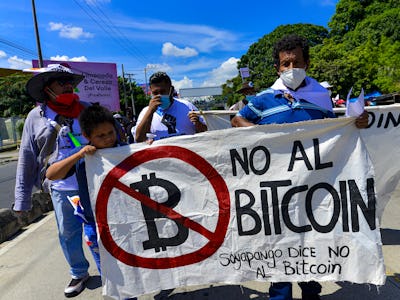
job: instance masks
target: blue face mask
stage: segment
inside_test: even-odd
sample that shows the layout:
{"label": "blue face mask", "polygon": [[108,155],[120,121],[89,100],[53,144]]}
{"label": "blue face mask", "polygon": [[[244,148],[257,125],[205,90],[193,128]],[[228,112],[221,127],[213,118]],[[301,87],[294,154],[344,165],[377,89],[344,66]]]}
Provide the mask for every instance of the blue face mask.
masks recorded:
{"label": "blue face mask", "polygon": [[255,100],[253,99],[257,96],[253,95],[246,95],[246,99],[249,103],[250,102],[253,100]]}
{"label": "blue face mask", "polygon": [[159,107],[163,110],[165,110],[169,107],[171,102],[170,103],[170,99],[169,95],[161,95],[161,103]]}

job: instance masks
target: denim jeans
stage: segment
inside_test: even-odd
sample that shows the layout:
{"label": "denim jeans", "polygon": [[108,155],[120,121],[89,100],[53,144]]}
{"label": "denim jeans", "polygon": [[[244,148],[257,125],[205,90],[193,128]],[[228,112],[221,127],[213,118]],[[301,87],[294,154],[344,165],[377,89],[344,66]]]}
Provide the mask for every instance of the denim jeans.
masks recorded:
{"label": "denim jeans", "polygon": [[97,240],[96,224],[93,222],[89,222],[91,223],[84,223],[84,238],[91,252],[96,264],[98,270],[100,275],[101,275],[101,270],[100,259],[99,248]]}
{"label": "denim jeans", "polygon": [[[293,299],[292,294],[292,283],[290,282],[280,282],[276,283],[272,283],[269,289],[269,299],[272,300],[291,300]],[[321,291],[321,286],[318,282],[312,281],[308,282],[300,282],[298,283],[302,290],[302,294],[303,296],[312,295],[318,295]]]}
{"label": "denim jeans", "polygon": [[79,191],[62,191],[51,189],[51,196],[55,213],[59,234],[59,239],[62,250],[67,261],[70,266],[70,273],[73,278],[82,278],[88,273],[89,263],[85,257],[82,246],[83,242],[82,235],[83,229],[81,221],[74,215],[74,210],[67,197],[77,195]]}

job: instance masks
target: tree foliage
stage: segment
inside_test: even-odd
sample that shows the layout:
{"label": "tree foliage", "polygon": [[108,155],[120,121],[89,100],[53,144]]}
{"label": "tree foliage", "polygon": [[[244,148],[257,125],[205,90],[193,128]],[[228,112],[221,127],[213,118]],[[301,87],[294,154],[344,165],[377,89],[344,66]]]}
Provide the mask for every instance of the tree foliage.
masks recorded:
{"label": "tree foliage", "polygon": [[329,24],[331,29],[329,38],[325,40],[321,46],[311,48],[312,65],[308,73],[320,80],[327,80],[335,87],[335,91],[344,97],[352,86],[358,93],[363,87],[368,93],[377,90],[385,94],[400,91],[400,21],[400,0],[342,0],[337,4],[336,11]]}
{"label": "tree foliage", "polygon": [[142,88],[133,80],[131,84],[127,78],[125,78],[125,82],[123,77],[118,77],[119,92],[121,109],[125,112],[125,107],[132,107],[132,97],[135,106],[136,114],[137,116],[143,108],[148,105],[148,99],[145,94]]}
{"label": "tree foliage", "polygon": [[27,93],[25,87],[26,82],[31,78],[32,74],[24,74],[16,73],[11,75],[0,77],[0,117],[21,116],[25,116],[34,106],[34,101]]}
{"label": "tree foliage", "polygon": [[[311,24],[282,25],[260,39],[249,47],[247,53],[242,56],[238,64],[238,68],[249,66],[251,77],[246,79],[254,83],[256,90],[262,90],[271,85],[277,77],[276,71],[273,66],[272,50],[275,42],[285,35],[295,33],[308,39],[310,46],[310,58],[311,62],[307,73],[319,81],[329,81],[334,87],[333,93],[339,93],[342,97],[346,95],[351,87],[358,92],[363,88],[367,93],[377,90],[384,93],[400,92],[400,0],[340,0],[337,4],[335,13],[328,24],[329,29]],[[223,95],[228,99],[228,104],[233,104],[241,97],[233,93],[241,84],[241,79],[239,75],[223,84]]]}

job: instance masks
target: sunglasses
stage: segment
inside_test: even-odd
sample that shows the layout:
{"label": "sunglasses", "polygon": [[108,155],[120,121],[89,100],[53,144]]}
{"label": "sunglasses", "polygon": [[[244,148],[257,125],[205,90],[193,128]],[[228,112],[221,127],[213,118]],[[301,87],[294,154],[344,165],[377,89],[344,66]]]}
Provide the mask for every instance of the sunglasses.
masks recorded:
{"label": "sunglasses", "polygon": [[60,78],[56,80],[55,81],[62,87],[67,84],[73,85],[74,81],[72,78]]}

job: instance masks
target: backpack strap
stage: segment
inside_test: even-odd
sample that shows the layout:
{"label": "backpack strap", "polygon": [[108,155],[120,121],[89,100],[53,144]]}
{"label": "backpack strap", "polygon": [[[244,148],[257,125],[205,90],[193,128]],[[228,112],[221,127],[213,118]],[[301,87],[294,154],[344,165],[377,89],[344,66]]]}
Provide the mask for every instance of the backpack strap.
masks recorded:
{"label": "backpack strap", "polygon": [[[48,165],[49,160],[51,156],[52,156],[54,152],[50,152],[45,158],[43,164],[42,172],[41,177],[41,190],[44,191],[44,188],[43,188],[45,180],[46,180],[46,172]],[[55,134],[54,138],[51,142],[52,144],[52,148],[54,148],[55,144],[56,144],[59,131],[60,131],[61,127],[57,122],[54,121],[53,120],[51,124],[55,130]]]}

